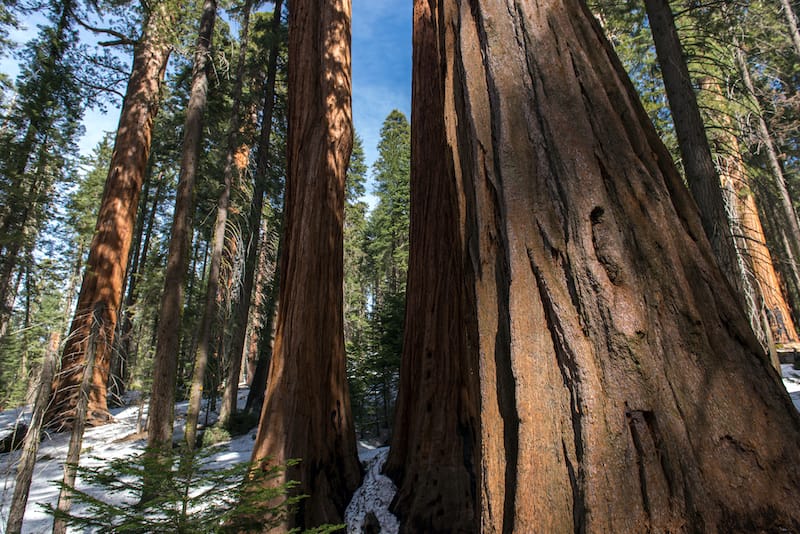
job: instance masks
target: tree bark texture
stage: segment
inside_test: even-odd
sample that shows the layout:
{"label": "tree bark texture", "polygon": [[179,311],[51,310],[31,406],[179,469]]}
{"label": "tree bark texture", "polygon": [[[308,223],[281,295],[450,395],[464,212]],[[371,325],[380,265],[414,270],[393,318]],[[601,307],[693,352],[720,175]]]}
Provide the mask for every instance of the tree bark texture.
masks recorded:
{"label": "tree bark texture", "polygon": [[276,319],[278,304],[280,277],[279,266],[283,248],[282,239],[278,237],[273,253],[265,240],[259,259],[259,268],[255,301],[256,313],[252,315],[250,345],[248,361],[250,381],[250,388],[244,410],[249,413],[261,413],[265,396],[268,374],[274,346]]}
{"label": "tree bark texture", "polygon": [[244,270],[239,301],[236,305],[232,328],[230,362],[221,405],[219,420],[222,425],[227,425],[230,418],[236,411],[237,396],[250,309],[260,240],[260,231],[264,199],[267,189],[269,166],[270,142],[274,105],[278,55],[281,45],[278,35],[280,31],[282,0],[276,0],[271,25],[271,32],[274,37],[273,43],[269,53],[261,130],[259,136],[252,202],[245,230],[246,244]]}
{"label": "tree bark texture", "polygon": [[[736,246],[741,250],[746,250],[753,276],[759,287],[772,338],[775,343],[787,343],[797,341],[797,334],[789,305],[784,297],[779,279],[773,262],[759,214],[756,201],[742,156],[739,141],[731,131],[733,125],[729,116],[721,114],[721,126],[714,140],[715,145],[719,144],[717,164],[723,189],[729,192],[730,204],[734,207],[738,217],[737,224],[739,239],[743,246]],[[703,89],[711,92],[716,95],[721,95],[718,83],[712,79],[703,82]]]}
{"label": "tree bark texture", "polygon": [[[219,311],[219,294],[222,259],[225,249],[225,236],[234,174],[238,169],[236,158],[240,138],[242,93],[244,81],[246,51],[248,44],[250,18],[253,4],[252,0],[247,0],[242,8],[242,18],[240,34],[240,50],[237,62],[237,76],[232,95],[233,101],[227,135],[227,144],[226,159],[222,177],[223,185],[217,205],[217,211],[211,245],[209,272],[202,318],[201,319],[190,393],[189,405],[186,418],[185,435],[187,445],[191,448],[195,447],[196,434],[203,393],[206,371],[211,351],[212,336]],[[219,334],[218,339],[222,340],[223,336]]]}
{"label": "tree bark texture", "polygon": [[[111,356],[107,395],[112,403],[119,404],[121,395],[125,393],[126,383],[130,376],[130,370],[134,363],[138,352],[139,340],[141,336],[141,324],[135,333],[133,311],[139,295],[137,290],[139,281],[144,279],[159,206],[166,184],[164,173],[160,172],[156,179],[157,184],[152,199],[149,199],[149,186],[153,177],[145,178],[142,191],[148,193],[145,197],[140,199],[141,208],[138,212],[135,234],[132,240],[135,255],[129,261],[120,295],[126,295],[119,310],[114,341],[114,349]],[[148,201],[152,207],[148,210]]]}
{"label": "tree bark texture", "polygon": [[253,460],[281,465],[296,457],[302,463],[287,470],[282,478],[299,481],[297,492],[310,495],[301,501],[297,513],[287,521],[291,527],[307,528],[326,523],[342,523],[345,507],[361,479],[345,371],[343,323],[343,228],[345,177],[353,142],[351,102],[350,0],[294,0],[289,15],[288,165],[284,248],[282,253],[280,291],[275,346]]}
{"label": "tree bark texture", "polygon": [[19,461],[12,502],[9,508],[6,530],[7,534],[19,534],[21,530],[40,442],[45,411],[51,395],[51,389],[55,371],[56,356],[59,348],[61,336],[57,331],[50,335],[48,346],[43,359],[36,396],[34,403],[30,426],[24,440],[23,451]]}
{"label": "tree bark texture", "polygon": [[[747,96],[749,96],[755,107],[758,135],[765,150],[765,154],[769,171],[773,179],[773,187],[777,194],[782,213],[781,221],[778,225],[782,228],[785,256],[788,261],[783,265],[785,279],[793,285],[795,294],[800,295],[800,253],[800,226],[788,188],[777,150],[757,97],[746,57],[738,42],[734,42],[736,65],[740,72]],[[800,306],[800,302],[792,303]]]}
{"label": "tree bark texture", "polygon": [[94,315],[99,311],[101,324],[88,409],[88,424],[95,425],[110,421],[106,397],[110,355],[122,292],[123,280],[131,243],[140,190],[150,149],[153,122],[158,108],[161,84],[171,50],[166,34],[173,18],[162,3],[155,6],[147,21],[142,37],[134,48],[133,65],[120,118],[111,162],[74,318],[61,359],[61,369],[54,383],[54,398],[48,413],[48,427],[62,430],[71,427],[78,398],[78,387],[85,362],[89,334]]}
{"label": "tree bark texture", "polygon": [[667,0],[644,0],[673,120],[689,188],[699,208],[701,221],[718,262],[728,281],[738,293],[752,328],[762,343],[765,338],[761,321],[760,288],[751,282],[745,250],[738,248],[733,233],[720,178],[715,167],[697,99],[675,24],[672,10]]}
{"label": "tree bark texture", "polygon": [[[88,414],[88,408],[91,401],[90,396],[94,374],[97,351],[100,344],[103,326],[102,308],[98,308],[96,312],[92,314],[92,321],[86,347],[84,368],[82,370],[82,377],[77,393],[78,398],[72,422],[70,439],[66,456],[63,467],[63,478],[56,509],[61,512],[67,513],[71,510],[72,496],[70,490],[74,489]],[[53,534],[66,534],[67,524],[65,519],[56,516],[53,523]]]}
{"label": "tree bark texture", "polygon": [[780,0],[781,6],[787,19],[787,24],[788,22],[790,36],[795,49],[795,53],[800,57],[800,31],[798,28],[798,21],[790,0]]}
{"label": "tree bark texture", "polygon": [[157,341],[153,367],[153,383],[149,409],[148,446],[152,448],[161,448],[171,444],[173,432],[174,404],[180,339],[179,335],[184,302],[184,286],[191,249],[192,227],[192,216],[194,209],[194,194],[198,163],[203,135],[203,118],[206,106],[208,87],[208,68],[217,8],[217,0],[205,0],[201,17],[193,67],[192,83],[184,126],[184,134],[178,187],[176,195],[168,256],[157,331]]}
{"label": "tree bark texture", "polygon": [[[797,508],[800,419],[752,332],[737,299],[716,264],[696,208],[616,56],[587,8],[577,0],[549,0],[537,3],[508,0],[419,0],[415,1],[412,169],[412,235],[405,348],[394,438],[387,468],[400,487],[394,504],[406,532],[746,532],[800,528]],[[446,249],[423,269],[419,265],[436,246]],[[422,159],[422,146],[440,146],[428,153],[443,161]],[[434,341],[447,331],[452,343]],[[419,203],[425,189],[436,192]],[[424,296],[442,290],[438,300]]]}

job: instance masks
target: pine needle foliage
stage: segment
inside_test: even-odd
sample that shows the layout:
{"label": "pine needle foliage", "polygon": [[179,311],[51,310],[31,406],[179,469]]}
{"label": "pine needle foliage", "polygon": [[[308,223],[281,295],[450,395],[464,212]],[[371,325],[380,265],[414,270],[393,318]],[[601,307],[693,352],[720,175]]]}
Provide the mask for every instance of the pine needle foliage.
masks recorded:
{"label": "pine needle foliage", "polygon": [[[59,511],[49,504],[43,506],[49,514],[65,520],[69,526],[77,529],[119,533],[169,532],[179,534],[195,534],[260,531],[281,524],[305,496],[292,493],[297,482],[292,481],[279,485],[266,483],[278,478],[286,468],[299,462],[294,460],[287,465],[256,469],[247,462],[220,469],[210,457],[221,452],[220,446],[192,451],[182,447],[173,451],[167,465],[172,465],[172,469],[164,469],[163,457],[145,452],[104,462],[103,468],[78,466],[78,475],[83,487],[89,489],[68,488],[73,502],[73,510],[67,513]],[[157,489],[145,503],[140,500],[144,487],[143,475],[148,472],[148,484],[154,484]],[[241,483],[246,477],[263,479],[261,483],[246,486]],[[248,524],[248,518],[259,517],[258,524]],[[334,532],[329,529],[318,532]]]}

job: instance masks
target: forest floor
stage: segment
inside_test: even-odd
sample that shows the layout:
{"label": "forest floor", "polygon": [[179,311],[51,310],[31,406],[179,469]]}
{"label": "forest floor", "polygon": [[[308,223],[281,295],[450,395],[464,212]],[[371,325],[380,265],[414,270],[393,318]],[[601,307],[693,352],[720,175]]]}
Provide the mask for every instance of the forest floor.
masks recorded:
{"label": "forest floor", "polygon": [[[391,481],[380,473],[388,451],[387,447],[378,448],[362,442],[359,446],[359,455],[365,470],[365,479],[353,498],[347,512],[346,521],[348,533],[361,533],[365,524],[378,522],[382,533],[393,534],[398,531],[397,519],[387,510],[396,490]],[[145,435],[136,433],[141,411],[143,417],[147,415],[147,405],[141,406],[130,396],[130,404],[111,410],[115,420],[112,424],[86,430],[84,438],[81,465],[87,467],[99,467],[113,459],[128,457],[142,452],[145,445]],[[58,489],[54,482],[63,476],[63,464],[69,440],[67,433],[45,435],[40,447],[22,532],[27,533],[51,533],[52,519],[41,506],[47,503],[55,506],[58,496]],[[254,444],[256,428],[221,445],[208,460],[221,469],[249,461]],[[0,532],[4,531],[14,486],[16,466],[20,453],[0,454]],[[783,382],[795,406],[800,410],[800,370],[795,370],[792,365],[784,364],[782,368]],[[0,412],[0,439],[9,432],[17,422],[24,421],[30,416],[27,408],[19,408]],[[188,402],[176,403],[175,426],[176,440],[182,437]],[[84,487],[79,478],[78,487],[98,497],[104,497],[101,489]],[[242,388],[239,393],[240,406],[244,404],[248,391]],[[215,420],[216,414],[210,412],[208,421],[209,425]],[[81,512],[74,507],[73,512]]]}

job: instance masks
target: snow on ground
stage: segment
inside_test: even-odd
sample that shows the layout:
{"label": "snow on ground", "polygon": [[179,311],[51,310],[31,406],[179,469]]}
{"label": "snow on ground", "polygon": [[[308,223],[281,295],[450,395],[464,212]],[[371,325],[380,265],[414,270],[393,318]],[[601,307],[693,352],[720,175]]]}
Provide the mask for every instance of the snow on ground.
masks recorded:
{"label": "snow on ground", "polygon": [[366,448],[358,455],[365,464],[365,476],[361,486],[355,493],[346,511],[345,520],[348,533],[360,533],[365,530],[364,525],[370,512],[375,516],[371,519],[379,522],[379,531],[383,534],[395,534],[399,532],[399,523],[396,517],[389,512],[389,506],[397,490],[393,482],[387,477],[380,473],[388,455],[388,447],[370,449]]}
{"label": "snow on ground", "polygon": [[783,383],[796,408],[800,411],[800,370],[795,370],[792,364],[781,364]]}
{"label": "snow on ground", "polygon": [[[375,447],[365,443],[359,443],[359,456],[365,468],[364,482],[356,492],[346,512],[347,533],[353,534],[362,532],[365,524],[377,520],[381,532],[387,534],[398,533],[398,520],[387,510],[397,490],[391,480],[381,474],[388,452],[388,447]],[[46,435],[40,447],[22,533],[49,533],[52,528],[52,520],[39,505],[46,503],[56,504],[58,491],[52,482],[63,477],[63,464],[69,440],[68,433]],[[142,452],[145,445],[145,435],[136,433],[140,409],[139,404],[134,404],[111,410],[114,419],[113,423],[100,427],[87,429],[84,438],[81,465],[90,466],[116,458],[124,457]],[[0,532],[4,529],[13,492],[17,461],[20,455],[19,451],[0,456]],[[249,462],[256,434],[252,431],[232,440],[210,459],[224,468],[240,462]],[[783,364],[782,368],[783,382],[795,406],[800,410],[800,370],[795,370],[791,364]],[[27,421],[31,415],[26,407],[0,412],[0,436],[6,434],[17,421]],[[175,428],[176,439],[182,438],[188,402],[176,403]],[[239,391],[239,402],[242,407],[248,392],[244,388]],[[207,421],[210,425],[217,417],[213,412]],[[146,417],[148,408],[144,404],[141,416]],[[205,409],[200,422],[205,422]],[[79,482],[78,488],[88,489]]]}
{"label": "snow on ground", "polygon": [[[39,506],[48,503],[56,506],[59,490],[52,482],[63,478],[63,465],[69,442],[69,433],[45,435],[40,447],[22,530],[23,534],[51,533],[53,519]],[[146,435],[136,432],[140,416],[140,404],[135,403],[111,410],[115,422],[99,427],[85,429],[81,461],[82,466],[98,466],[109,460],[141,453],[146,445]],[[381,523],[383,533],[392,534],[397,532],[397,520],[387,510],[396,490],[391,480],[379,474],[389,448],[378,448],[359,442],[359,457],[365,465],[366,477],[363,485],[355,494],[361,504],[348,508],[349,519],[352,507],[353,528],[348,518],[348,533],[360,533],[365,516],[371,511]],[[9,454],[0,454],[0,532],[4,531],[15,484],[16,468],[21,452],[17,451]],[[208,459],[223,469],[238,463],[249,462],[254,444],[255,429],[220,446],[220,451]],[[0,412],[0,438],[8,433],[18,421],[27,422],[31,416],[28,408],[18,408]],[[182,402],[175,405],[175,440],[182,439],[188,402]],[[97,497],[102,497],[100,488],[87,488],[78,477],[77,487]],[[242,409],[249,390],[243,387],[239,391],[238,404]],[[211,411],[208,421],[209,426],[216,420],[217,414]],[[142,406],[142,425],[147,415],[147,404]],[[205,402],[200,421],[205,424]],[[136,401],[132,396],[128,401]]]}
{"label": "snow on ground", "polygon": [[[70,437],[68,433],[46,435],[41,443],[25,515],[22,532],[34,534],[52,532],[52,518],[46,514],[40,505],[49,503],[55,506],[58,498],[58,489],[52,482],[63,478],[63,465]],[[80,465],[90,467],[114,459],[129,456],[143,452],[146,442],[146,435],[136,433],[140,407],[138,403],[111,410],[115,422],[99,427],[85,429]],[[21,451],[0,455],[0,533],[4,530],[14,489],[17,463]],[[234,464],[249,461],[254,441],[254,430],[232,440],[210,459],[223,469]],[[0,436],[6,434],[18,419],[27,422],[30,415],[27,410],[15,409],[0,413]],[[180,402],[175,406],[175,439],[182,439],[188,402]],[[77,484],[78,488],[97,496],[102,491],[82,485],[79,476]],[[239,406],[243,407],[248,391],[240,388],[238,400]],[[210,412],[209,424],[216,420],[216,413]],[[205,403],[201,415],[201,422],[205,421]],[[143,417],[147,416],[147,406],[143,405]]]}

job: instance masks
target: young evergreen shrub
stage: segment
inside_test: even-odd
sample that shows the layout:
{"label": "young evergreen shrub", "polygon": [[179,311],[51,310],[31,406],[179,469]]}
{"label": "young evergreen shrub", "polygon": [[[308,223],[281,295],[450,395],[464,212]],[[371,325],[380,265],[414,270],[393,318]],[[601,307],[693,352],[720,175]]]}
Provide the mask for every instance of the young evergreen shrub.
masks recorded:
{"label": "young evergreen shrub", "polygon": [[[220,448],[196,451],[180,448],[173,451],[170,460],[173,469],[164,469],[163,455],[142,453],[110,461],[103,468],[77,467],[81,482],[93,489],[85,490],[66,488],[72,498],[72,512],[62,513],[49,504],[43,506],[50,515],[63,518],[69,526],[81,530],[122,533],[145,533],[164,532],[188,534],[249,531],[246,518],[259,517],[258,530],[281,524],[304,496],[290,495],[297,482],[289,482],[273,488],[264,483],[242,485],[245,476],[263,478],[263,482],[275,479],[285,470],[286,466],[277,466],[267,469],[251,469],[251,464],[245,463],[222,469],[209,460],[211,455],[220,452]],[[139,501],[144,488],[143,475],[147,471],[147,483],[159,489],[145,502]],[[334,528],[317,532],[334,532]]]}
{"label": "young evergreen shrub", "polygon": [[215,425],[205,429],[202,436],[202,447],[205,448],[210,447],[225,442],[230,441],[231,435],[227,429]]}

